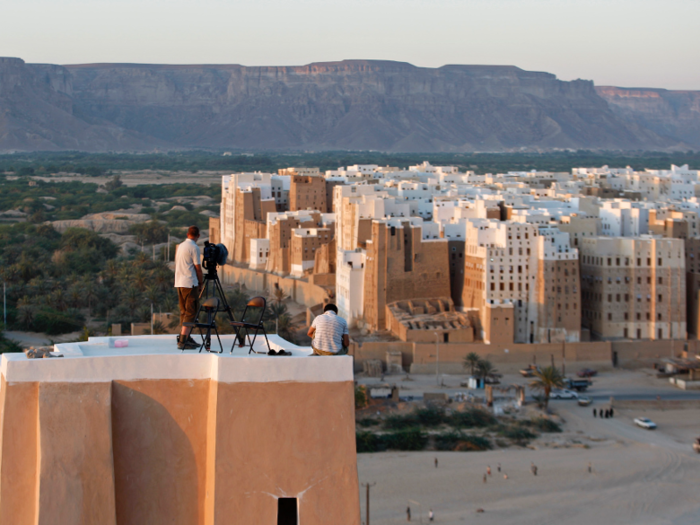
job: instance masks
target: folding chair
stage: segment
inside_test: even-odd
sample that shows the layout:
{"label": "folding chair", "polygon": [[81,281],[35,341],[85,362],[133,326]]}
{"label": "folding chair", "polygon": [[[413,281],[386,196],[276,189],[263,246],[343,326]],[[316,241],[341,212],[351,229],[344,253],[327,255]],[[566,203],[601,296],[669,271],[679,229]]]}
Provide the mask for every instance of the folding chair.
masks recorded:
{"label": "folding chair", "polygon": [[219,299],[216,297],[212,297],[202,302],[199,310],[205,312],[207,318],[205,323],[193,322],[184,323],[184,326],[199,329],[202,340],[202,344],[199,349],[200,354],[203,348],[207,350],[205,351],[211,352],[211,332],[214,331],[220,346],[220,351],[217,353],[223,353],[223,346],[220,339],[216,325],[216,316],[219,306]]}
{"label": "folding chair", "polygon": [[[241,321],[231,321],[231,326],[234,327],[236,336],[231,350],[231,354],[238,341],[242,341],[241,346],[244,346],[244,340],[241,335],[241,330],[245,329],[245,335],[250,346],[249,353],[261,353],[265,354],[269,352],[270,348],[263,322],[266,306],[266,298],[259,296],[251,299],[247,304],[242,316]],[[259,331],[263,332],[267,344],[268,352],[255,352],[254,345],[256,339]],[[255,332],[251,342],[250,332]],[[259,309],[259,313],[255,311]]]}

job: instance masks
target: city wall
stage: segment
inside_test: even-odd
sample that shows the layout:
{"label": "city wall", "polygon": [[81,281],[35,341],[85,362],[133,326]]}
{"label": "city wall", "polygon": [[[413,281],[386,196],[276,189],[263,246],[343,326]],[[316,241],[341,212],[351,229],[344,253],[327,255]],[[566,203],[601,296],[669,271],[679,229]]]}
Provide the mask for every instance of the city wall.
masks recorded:
{"label": "city wall", "polygon": [[328,289],[321,286],[297,279],[275,275],[267,272],[253,270],[227,264],[220,268],[220,273],[223,284],[240,284],[250,291],[266,295],[277,285],[295,302],[310,307],[323,303],[328,299],[332,299]]}
{"label": "city wall", "polygon": [[[588,366],[600,368],[612,368],[616,366],[627,368],[636,368],[649,366],[665,357],[679,356],[685,348],[686,341],[656,340],[658,341],[613,341],[566,343],[524,344],[446,343],[416,343],[396,341],[388,342],[366,342],[361,344],[351,341],[350,353],[355,356],[355,371],[362,371],[362,363],[369,359],[379,359],[386,363],[386,354],[389,350],[402,352],[402,366],[409,373],[435,373],[437,357],[439,351],[439,373],[460,374],[465,372],[463,365],[464,358],[469,352],[474,352],[482,358],[490,361],[501,371],[512,372],[533,363],[546,367],[554,360],[556,366],[560,366],[564,363],[572,365],[574,370]],[[687,341],[688,354],[695,355],[700,352],[700,341]]]}

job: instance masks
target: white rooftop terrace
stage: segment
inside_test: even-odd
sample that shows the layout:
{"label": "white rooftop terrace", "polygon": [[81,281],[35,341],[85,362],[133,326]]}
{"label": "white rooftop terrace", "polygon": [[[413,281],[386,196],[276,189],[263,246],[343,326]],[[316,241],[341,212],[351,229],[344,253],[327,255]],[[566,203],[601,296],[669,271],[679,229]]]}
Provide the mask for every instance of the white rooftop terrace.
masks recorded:
{"label": "white rooftop terrace", "polygon": [[[212,341],[212,352],[193,350],[180,351],[177,347],[175,335],[107,337],[93,337],[85,342],[55,344],[53,354],[61,357],[30,359],[23,353],[2,354],[0,370],[7,382],[91,382],[175,379],[210,379],[222,382],[332,382],[353,380],[352,356],[340,356],[329,358],[312,356],[312,348],[294,345],[274,334],[268,336],[271,350],[292,352],[290,356],[267,355],[267,346],[262,335],[256,339],[254,348],[258,353],[249,353],[249,346],[232,348],[235,336],[227,334],[220,337],[225,352],[218,353],[219,347],[215,335]],[[114,346],[117,340],[128,342],[126,347]]]}

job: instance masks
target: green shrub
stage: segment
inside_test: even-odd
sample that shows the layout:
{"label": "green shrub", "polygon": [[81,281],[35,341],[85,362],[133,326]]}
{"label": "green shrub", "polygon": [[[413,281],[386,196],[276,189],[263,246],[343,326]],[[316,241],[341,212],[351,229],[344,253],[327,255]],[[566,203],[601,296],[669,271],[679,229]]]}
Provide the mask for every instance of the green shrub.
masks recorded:
{"label": "green shrub", "polygon": [[450,432],[439,434],[434,437],[435,441],[435,447],[437,450],[452,451],[483,451],[491,448],[491,443],[486,437],[466,434],[452,431]]}
{"label": "green shrub", "polygon": [[364,427],[369,427],[374,426],[379,424],[379,421],[375,419],[371,418],[362,418],[364,419],[360,419],[356,422],[359,426]]}
{"label": "green shrub", "polygon": [[497,422],[496,418],[490,413],[484,410],[477,408],[470,408],[461,412],[454,412],[449,418],[448,423],[452,426],[458,428],[480,428],[490,426],[496,424]]}
{"label": "green shrub", "polygon": [[526,428],[521,426],[511,426],[509,427],[503,427],[499,432],[502,436],[512,440],[519,441],[525,441],[536,438],[538,436]]}
{"label": "green shrub", "polygon": [[426,427],[435,427],[445,422],[445,412],[443,408],[432,406],[426,406],[428,407],[416,409],[414,412],[415,417],[419,424]]}
{"label": "green shrub", "polygon": [[85,320],[81,315],[69,316],[54,310],[47,308],[40,311],[36,316],[33,323],[33,330],[39,332],[44,332],[49,335],[59,335],[76,331],[82,328]]}
{"label": "green shrub", "polygon": [[407,414],[394,414],[387,416],[383,423],[383,427],[388,430],[395,430],[408,429],[417,426],[419,422],[414,412]]}
{"label": "green shrub", "polygon": [[562,432],[562,429],[560,425],[554,421],[550,419],[542,417],[532,419],[532,425],[536,428],[542,432],[553,433]]}
{"label": "green shrub", "polygon": [[410,451],[414,451],[423,450],[427,444],[428,438],[427,434],[418,429],[414,428],[386,434],[382,436],[382,440],[387,449]]}
{"label": "green shrub", "polygon": [[358,453],[362,453],[375,452],[379,450],[381,440],[377,435],[371,432],[367,431],[362,431],[360,432],[356,432],[356,447]]}
{"label": "green shrub", "polygon": [[368,398],[366,388],[362,385],[355,387],[355,407],[360,409],[366,407],[368,403]]}

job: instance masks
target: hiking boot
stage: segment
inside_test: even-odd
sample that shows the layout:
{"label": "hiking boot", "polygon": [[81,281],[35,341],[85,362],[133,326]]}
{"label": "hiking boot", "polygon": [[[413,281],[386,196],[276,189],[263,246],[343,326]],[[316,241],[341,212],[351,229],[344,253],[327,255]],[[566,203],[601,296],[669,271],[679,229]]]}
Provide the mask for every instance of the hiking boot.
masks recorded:
{"label": "hiking boot", "polygon": [[177,346],[179,350],[195,349],[199,348],[201,345],[194,341],[189,341],[189,340],[182,343],[179,342]]}

